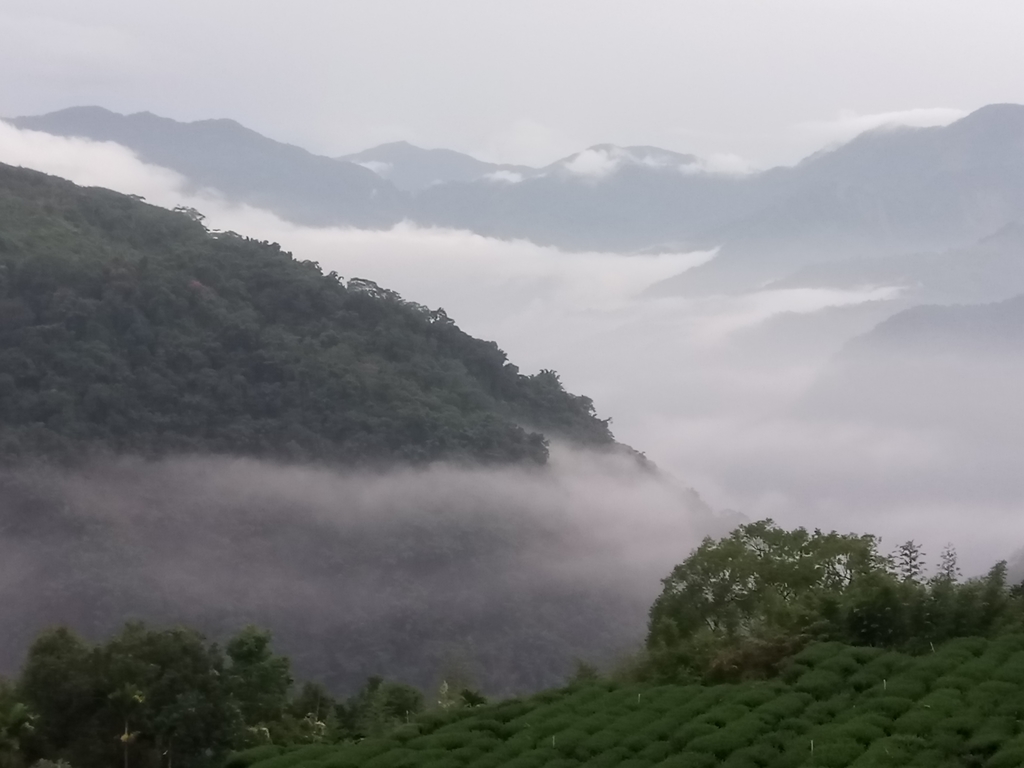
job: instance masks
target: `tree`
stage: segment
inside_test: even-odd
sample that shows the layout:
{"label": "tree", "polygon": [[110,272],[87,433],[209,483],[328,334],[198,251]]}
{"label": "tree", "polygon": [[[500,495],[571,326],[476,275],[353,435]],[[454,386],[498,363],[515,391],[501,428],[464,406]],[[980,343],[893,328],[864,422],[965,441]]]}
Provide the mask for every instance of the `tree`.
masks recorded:
{"label": "tree", "polygon": [[25,704],[19,701],[13,688],[5,680],[0,680],[0,768],[21,768],[25,762],[22,746],[22,739],[33,732],[36,718]]}
{"label": "tree", "polygon": [[957,552],[953,545],[949,543],[941,550],[937,577],[950,583],[954,583],[958,581],[961,575],[958,563]]}
{"label": "tree", "polygon": [[60,755],[73,750],[89,752],[85,744],[91,740],[88,731],[95,718],[95,707],[98,700],[95,651],[67,628],[58,628],[41,634],[30,647],[17,686],[18,695],[38,717],[34,739],[40,752],[49,755]]}
{"label": "tree", "polygon": [[894,557],[897,573],[904,582],[918,582],[923,572],[924,562],[924,555],[920,546],[912,540],[909,540],[898,547]]}
{"label": "tree", "polygon": [[422,693],[413,687],[374,676],[369,678],[361,690],[349,700],[344,708],[339,708],[339,715],[347,730],[354,735],[361,736],[379,735],[400,724],[408,722],[410,718],[424,709],[424,699]]}
{"label": "tree", "polygon": [[232,698],[225,682],[223,655],[216,645],[207,644],[201,634],[185,629],[153,630],[135,622],[102,646],[89,646],[64,628],[44,634],[33,644],[18,687],[24,697],[39,714],[38,745],[39,757],[69,757],[76,768],[108,767],[112,762],[166,766],[203,764],[226,752],[234,743],[241,726],[238,703]]}
{"label": "tree", "polygon": [[246,726],[258,726],[280,719],[288,703],[288,693],[292,683],[289,660],[285,657],[274,655],[271,650],[271,634],[250,625],[228,642],[225,651],[230,662],[226,672],[229,689],[239,704],[242,718]]}
{"label": "tree", "polygon": [[828,612],[828,605],[860,579],[882,570],[883,560],[878,554],[875,537],[809,532],[802,528],[787,532],[770,520],[740,526],[729,536],[718,541],[708,538],[663,581],[664,589],[651,608],[648,647],[685,640],[704,630],[721,639],[733,639],[771,632],[787,632],[804,630]]}

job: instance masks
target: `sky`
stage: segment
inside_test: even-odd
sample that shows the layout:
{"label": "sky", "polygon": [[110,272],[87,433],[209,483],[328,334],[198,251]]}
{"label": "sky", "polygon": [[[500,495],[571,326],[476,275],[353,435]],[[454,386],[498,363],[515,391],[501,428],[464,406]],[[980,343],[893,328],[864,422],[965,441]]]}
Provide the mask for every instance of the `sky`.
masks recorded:
{"label": "sky", "polygon": [[1023,3],[1013,0],[966,3],[961,0],[727,0],[642,0],[638,2],[599,0],[376,0],[369,2],[310,0],[180,0],[172,4],[120,0],[5,0],[0,7],[0,116],[37,114],[75,105],[94,104],[123,112],[148,111],[182,120],[229,117],[271,137],[327,154],[343,154],[395,139],[462,150],[490,160],[542,164],[596,143],[649,144],[760,168],[792,161],[882,123],[943,124],[989,102],[1024,102]]}

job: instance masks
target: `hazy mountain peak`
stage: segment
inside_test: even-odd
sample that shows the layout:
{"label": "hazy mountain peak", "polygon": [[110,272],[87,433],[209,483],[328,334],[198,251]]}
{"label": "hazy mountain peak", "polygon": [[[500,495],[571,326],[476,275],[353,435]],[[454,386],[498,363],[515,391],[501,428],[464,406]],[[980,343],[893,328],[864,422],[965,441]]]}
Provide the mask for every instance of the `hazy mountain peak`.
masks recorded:
{"label": "hazy mountain peak", "polygon": [[594,145],[558,161],[545,170],[562,171],[572,175],[594,179],[600,179],[612,174],[625,167],[634,167],[654,169],[676,170],[687,172],[699,164],[699,158],[693,155],[682,154],[650,146],[620,146],[608,143]]}
{"label": "hazy mountain peak", "polygon": [[453,182],[462,183],[483,179],[506,180],[519,180],[525,175],[534,173],[534,169],[523,166],[490,163],[451,149],[426,149],[405,141],[396,141],[383,144],[355,153],[337,158],[368,168],[403,190],[413,192],[438,184]]}
{"label": "hazy mountain peak", "polygon": [[999,103],[982,106],[950,125],[974,125],[978,124],[991,125],[1001,124],[1014,126],[1018,129],[1024,128],[1024,105],[1012,103]]}

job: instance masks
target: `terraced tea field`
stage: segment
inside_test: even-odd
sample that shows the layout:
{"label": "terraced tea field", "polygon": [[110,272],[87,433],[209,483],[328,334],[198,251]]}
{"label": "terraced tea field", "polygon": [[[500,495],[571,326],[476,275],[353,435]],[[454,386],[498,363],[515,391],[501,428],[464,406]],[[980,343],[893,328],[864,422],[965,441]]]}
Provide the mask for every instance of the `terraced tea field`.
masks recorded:
{"label": "terraced tea field", "polygon": [[385,736],[341,745],[311,745],[287,750],[269,745],[232,756],[224,768],[403,768],[409,766],[496,768],[569,768],[573,766],[621,766],[625,768],[792,768],[810,766],[867,768],[877,766],[933,768],[963,766],[1010,768],[1024,765],[1024,643],[1023,635],[1005,635],[992,640],[970,638],[951,641],[923,657],[830,643],[810,646],[790,661],[779,678],[769,681],[709,686],[658,686],[597,683],[476,708],[427,714]]}

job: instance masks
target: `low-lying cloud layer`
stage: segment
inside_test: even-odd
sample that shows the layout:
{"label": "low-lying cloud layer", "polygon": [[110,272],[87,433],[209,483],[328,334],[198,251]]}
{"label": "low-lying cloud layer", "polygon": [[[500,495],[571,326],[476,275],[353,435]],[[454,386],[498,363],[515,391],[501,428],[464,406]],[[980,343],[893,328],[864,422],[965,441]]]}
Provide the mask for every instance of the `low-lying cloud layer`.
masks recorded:
{"label": "low-lying cloud layer", "polygon": [[369,675],[383,674],[430,688],[457,666],[488,692],[521,692],[558,684],[571,672],[575,657],[605,664],[642,642],[647,609],[659,590],[659,580],[704,534],[722,534],[729,524],[715,518],[692,492],[642,467],[629,456],[585,453],[555,446],[548,468],[474,468],[442,465],[377,474],[208,457],[171,459],[150,463],[124,458],[69,471],[40,467],[0,472],[0,599],[9,630],[0,644],[0,674],[13,672],[33,634],[54,623],[68,623],[92,637],[106,635],[127,618],[188,622],[220,638],[251,622],[272,629],[280,649],[294,657],[298,673],[350,691]]}
{"label": "low-lying cloud layer", "polygon": [[[602,416],[612,416],[616,437],[644,451],[663,469],[697,488],[715,508],[737,508],[750,517],[774,516],[784,523],[881,533],[889,546],[913,536],[934,553],[949,540],[959,546],[966,571],[977,571],[1016,549],[1022,537],[1015,515],[1024,499],[1013,453],[992,454],[982,441],[962,439],[959,425],[871,425],[838,417],[809,418],[794,407],[845,342],[905,306],[900,292],[884,285],[850,292],[820,289],[764,290],[737,296],[641,298],[645,287],[712,257],[714,253],[631,256],[597,253],[566,253],[520,241],[500,241],[458,231],[399,226],[386,232],[298,228],[261,211],[230,205],[213,193],[190,197],[173,174],[142,165],[125,150],[21,132],[0,124],[0,160],[142,195],[161,206],[192,205],[207,215],[208,225],[282,243],[300,259],[313,259],[345,276],[370,278],[420,303],[442,307],[469,333],[496,340],[526,372],[555,367],[570,390],[592,395]],[[647,513],[643,502],[621,497],[623,513],[640,520]]]}

